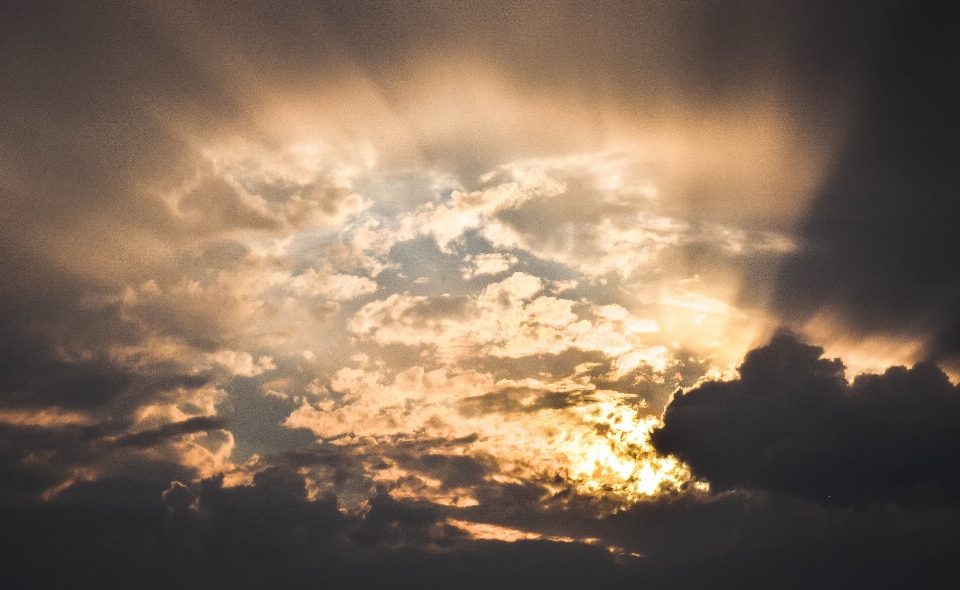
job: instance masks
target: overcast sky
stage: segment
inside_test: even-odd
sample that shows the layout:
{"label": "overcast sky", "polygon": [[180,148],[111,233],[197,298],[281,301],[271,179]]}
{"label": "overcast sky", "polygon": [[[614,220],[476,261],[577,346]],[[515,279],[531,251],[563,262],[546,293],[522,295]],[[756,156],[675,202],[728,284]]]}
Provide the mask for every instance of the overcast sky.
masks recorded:
{"label": "overcast sky", "polygon": [[0,493],[3,575],[17,587],[231,587],[436,588],[953,587],[960,574],[952,559],[960,545],[960,230],[960,18],[948,2],[440,1],[171,2],[11,2],[0,13]]}

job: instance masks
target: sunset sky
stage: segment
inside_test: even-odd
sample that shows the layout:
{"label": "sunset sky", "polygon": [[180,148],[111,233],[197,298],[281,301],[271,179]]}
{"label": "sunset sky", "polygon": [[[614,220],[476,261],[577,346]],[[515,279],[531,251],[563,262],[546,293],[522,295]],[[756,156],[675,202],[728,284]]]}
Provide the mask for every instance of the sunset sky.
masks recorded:
{"label": "sunset sky", "polygon": [[11,2],[0,9],[0,532],[3,587],[246,588],[747,588],[956,587],[960,574],[960,279],[960,18],[949,2],[708,1],[231,1]]}

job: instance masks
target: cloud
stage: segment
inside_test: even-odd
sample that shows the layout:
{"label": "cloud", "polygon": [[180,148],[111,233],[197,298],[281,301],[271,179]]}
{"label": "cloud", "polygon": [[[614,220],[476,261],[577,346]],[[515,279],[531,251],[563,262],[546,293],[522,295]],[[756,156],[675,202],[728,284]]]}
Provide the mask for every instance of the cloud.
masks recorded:
{"label": "cloud", "polygon": [[189,491],[187,486],[177,481],[172,481],[169,488],[160,495],[163,501],[171,511],[178,512],[182,512],[195,507],[197,498]]}
{"label": "cloud", "polygon": [[343,301],[352,299],[375,292],[378,288],[376,282],[366,277],[339,274],[325,277],[318,274],[311,268],[308,272],[293,278],[291,282],[291,289],[296,293],[302,296],[323,296],[332,301]]}
{"label": "cloud", "polygon": [[276,369],[276,365],[274,365],[271,358],[267,356],[262,356],[256,362],[250,353],[226,350],[210,355],[211,360],[226,367],[235,375],[251,377]]}
{"label": "cloud", "polygon": [[391,377],[378,371],[344,368],[335,373],[330,383],[331,390],[343,396],[342,403],[328,398],[312,405],[305,397],[299,407],[285,420],[285,425],[292,428],[308,428],[322,438],[336,438],[344,435],[361,436],[388,436],[423,431],[445,433],[451,428],[446,417],[450,412],[449,403],[461,397],[476,395],[493,384],[489,375],[465,372],[453,373],[443,369],[428,371],[421,367],[411,367]]}
{"label": "cloud", "polygon": [[538,412],[545,409],[560,409],[575,405],[579,402],[578,398],[585,394],[585,390],[546,390],[535,388],[505,386],[479,396],[474,396],[462,399],[457,405],[460,413],[466,416],[473,416],[494,413],[501,414],[519,412]]}
{"label": "cloud", "polygon": [[395,293],[386,299],[368,303],[355,314],[348,325],[355,334],[367,335],[379,343],[434,347],[439,357],[462,358],[471,353],[511,358],[544,354],[558,354],[572,348],[588,351],[598,351],[616,358],[619,370],[627,372],[642,364],[649,364],[662,372],[671,361],[665,347],[645,345],[646,335],[659,331],[656,321],[634,317],[619,305],[587,306],[571,300],[538,294],[543,290],[543,282],[535,276],[522,272],[517,272],[502,281],[490,283],[475,297],[429,297]]}
{"label": "cloud", "polygon": [[428,446],[454,440],[459,453],[486,466],[486,479],[493,481],[562,481],[583,491],[625,502],[683,484],[689,475],[673,458],[656,456],[646,438],[657,422],[655,417],[640,418],[637,395],[597,389],[593,384],[567,379],[552,382],[533,379],[495,381],[490,374],[414,367],[395,374],[367,369],[340,369],[330,384],[330,389],[302,399],[283,424],[290,428],[308,428],[324,443],[364,449],[392,460],[378,469],[378,481],[411,484],[410,495],[459,505],[477,493],[470,486],[451,490],[450,475],[433,463],[428,453],[420,452],[416,461],[389,451],[395,444],[421,440]]}
{"label": "cloud", "polygon": [[888,32],[879,38],[879,49],[867,78],[870,100],[863,104],[849,141],[838,157],[800,227],[799,248],[780,273],[774,308],[781,318],[801,330],[811,323],[827,324],[834,329],[817,329],[823,344],[852,337],[859,340],[880,337],[901,344],[923,344],[907,360],[932,359],[949,364],[954,372],[960,364],[960,277],[953,260],[960,258],[960,239],[951,220],[960,217],[957,199],[945,197],[960,192],[960,173],[953,164],[960,153],[960,124],[953,109],[960,95],[943,74],[960,68],[960,48],[954,8],[948,2],[925,2],[899,6]]}
{"label": "cloud", "polygon": [[848,384],[841,361],[822,358],[823,349],[802,343],[786,333],[775,336],[768,345],[749,352],[739,370],[739,378],[725,382],[708,381],[685,392],[677,392],[663,414],[663,426],[653,431],[650,441],[659,452],[673,454],[688,464],[694,475],[708,480],[718,489],[752,488],[792,494],[826,504],[862,504],[874,501],[957,499],[960,483],[951,467],[960,455],[960,391],[937,366],[921,362],[912,368],[892,367],[879,375],[861,374]]}
{"label": "cloud", "polygon": [[[947,556],[956,540],[957,513],[934,510],[893,510],[878,506],[842,511],[791,498],[776,501],[743,492],[713,496],[700,493],[660,498],[598,520],[581,521],[579,531],[604,535],[604,542],[625,545],[623,552],[612,552],[602,543],[587,544],[559,532],[528,532],[542,515],[555,520],[568,512],[531,508],[523,499],[540,495],[503,486],[505,512],[510,502],[526,511],[527,520],[504,523],[474,520],[477,508],[457,509],[417,500],[393,498],[385,489],[376,490],[366,512],[342,512],[333,494],[309,500],[305,478],[290,467],[273,467],[258,473],[248,485],[225,487],[218,477],[189,486],[176,480],[144,490],[127,485],[125,501],[100,504],[80,500],[12,511],[2,506],[5,526],[0,536],[17,558],[1,573],[3,581],[55,585],[78,580],[101,585],[110,581],[186,587],[224,583],[236,588],[253,588],[272,581],[294,589],[325,583],[344,588],[389,588],[421,582],[428,587],[486,587],[519,582],[527,587],[578,588],[601,582],[605,588],[687,588],[706,584],[720,588],[737,588],[749,583],[801,588],[810,583],[826,588],[848,588],[851,580],[884,586],[920,582],[931,588],[948,587],[958,570]],[[115,568],[118,559],[135,561],[139,568]],[[811,571],[811,562],[824,564]]]}
{"label": "cloud", "polygon": [[637,576],[652,586],[668,588],[714,587],[736,588],[754,584],[799,588],[814,586],[840,589],[854,582],[894,587],[918,581],[945,588],[957,573],[954,565],[943,566],[937,554],[955,542],[956,510],[908,510],[879,505],[850,509],[831,508],[794,498],[737,492],[714,496],[694,494],[639,504],[605,520],[607,542],[623,544],[644,556]]}
{"label": "cloud", "polygon": [[154,430],[139,432],[121,436],[116,439],[117,444],[134,447],[148,447],[153,446],[166,439],[182,435],[208,431],[222,428],[225,424],[222,419],[200,416],[180,422],[166,424]]}
{"label": "cloud", "polygon": [[[652,263],[664,246],[678,243],[685,229],[683,223],[656,214],[653,191],[649,184],[628,177],[636,163],[607,154],[594,154],[563,159],[527,161],[507,164],[482,178],[490,187],[467,194],[453,190],[448,202],[428,203],[401,221],[420,234],[433,236],[440,248],[446,252],[469,231],[475,230],[497,247],[523,249],[543,258],[565,263],[586,273],[602,275],[613,270],[628,275],[639,265]],[[502,270],[504,260],[496,254],[480,254],[473,265],[480,269],[481,261],[490,268]],[[578,206],[586,201],[592,203],[588,209]],[[464,271],[466,278],[478,272]]]}
{"label": "cloud", "polygon": [[469,255],[464,258],[464,262],[468,265],[461,268],[462,275],[465,281],[477,276],[482,275],[496,275],[505,272],[513,265],[517,263],[518,259],[512,255],[494,252],[495,253],[482,253],[475,255]]}
{"label": "cloud", "polygon": [[[778,446],[754,468],[691,458],[694,473],[712,481],[712,492],[677,459],[658,455],[647,440],[666,395],[680,384],[694,400],[726,378],[745,388],[761,357],[737,378],[732,368],[764,325],[763,308],[796,325],[824,316],[848,342],[880,333],[917,358],[948,358],[956,321],[954,208],[939,197],[957,192],[950,157],[955,151],[954,26],[946,10],[878,3],[637,2],[460,4],[383,1],[252,2],[112,2],[106,11],[40,0],[0,6],[0,356],[0,587],[225,587],[342,588],[935,586],[956,579],[956,483],[932,461],[954,461],[943,378],[927,364],[828,387],[821,414],[868,431],[855,437],[799,411],[790,425],[771,401],[742,432],[766,420],[816,443],[828,435],[861,462],[841,456],[822,479],[847,495],[824,503],[804,466],[830,463],[828,451]],[[933,401],[888,411],[908,391],[928,393]],[[765,308],[778,265],[788,257],[777,301]],[[701,434],[712,436],[727,427],[707,420]],[[906,470],[902,449],[924,456]],[[877,463],[869,445],[895,459]]]}
{"label": "cloud", "polygon": [[265,231],[286,231],[319,225],[338,225],[370,206],[352,191],[356,177],[364,173],[373,165],[375,156],[371,148],[361,149],[352,154],[339,154],[329,146],[314,143],[290,145],[282,151],[268,150],[255,145],[234,145],[205,149],[203,155],[205,160],[193,178],[176,190],[159,195],[177,221],[187,228],[210,225],[214,231],[226,232],[237,227]]}
{"label": "cloud", "polygon": [[427,203],[421,210],[402,219],[401,224],[405,227],[416,227],[416,233],[433,236],[441,250],[449,252],[451,243],[461,238],[466,231],[479,228],[489,222],[490,217],[500,210],[514,208],[529,200],[541,195],[549,197],[562,191],[562,186],[555,183],[542,186],[524,186],[515,182],[503,184],[486,190],[465,193],[455,190],[450,193],[450,204]]}

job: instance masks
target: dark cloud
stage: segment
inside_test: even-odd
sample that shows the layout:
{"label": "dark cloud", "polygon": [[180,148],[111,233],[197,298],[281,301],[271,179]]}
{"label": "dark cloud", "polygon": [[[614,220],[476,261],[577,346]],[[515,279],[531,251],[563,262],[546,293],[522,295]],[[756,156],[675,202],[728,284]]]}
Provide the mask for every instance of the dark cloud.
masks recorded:
{"label": "dark cloud", "polygon": [[187,434],[223,429],[226,424],[223,419],[216,417],[198,416],[184,421],[165,424],[157,429],[122,436],[117,439],[117,444],[136,447],[144,447],[153,446],[165,440]]}
{"label": "dark cloud", "polygon": [[873,501],[906,500],[956,500],[960,495],[960,480],[952,467],[960,458],[960,391],[937,366],[922,362],[910,369],[893,366],[881,375],[860,375],[848,386],[841,361],[822,358],[823,349],[803,344],[788,334],[779,334],[766,346],[749,352],[739,370],[740,378],[727,382],[707,382],[685,393],[678,391],[663,415],[664,425],[653,432],[651,440],[658,452],[674,455],[688,463],[695,476],[707,479],[719,490],[747,487],[793,494],[827,504],[861,504]]}
{"label": "dark cloud", "polygon": [[[226,434],[220,429],[220,421],[203,418],[196,418],[138,434],[120,434],[131,428],[127,423],[104,423],[92,426],[29,426],[0,424],[0,435],[3,441],[0,447],[0,494],[5,502],[18,503],[35,501],[45,497],[84,493],[76,490],[92,485],[89,480],[132,478],[137,481],[154,478],[189,480],[197,476],[195,468],[182,465],[175,445],[183,434],[205,432],[214,445],[226,443]],[[118,499],[123,499],[120,489]]]}
{"label": "dark cloud", "polygon": [[723,494],[681,493],[641,503],[580,529],[642,556],[615,555],[602,546],[544,541],[470,541],[443,520],[451,514],[461,518],[471,513],[415,500],[397,500],[381,489],[372,497],[366,513],[343,513],[332,495],[309,501],[303,478],[290,468],[271,467],[257,475],[251,485],[226,488],[218,477],[191,488],[178,482],[124,487],[124,501],[97,502],[115,483],[100,483],[98,492],[51,504],[3,507],[2,547],[6,565],[0,572],[5,587],[30,588],[68,587],[78,584],[112,587],[254,588],[277,584],[296,589],[326,585],[339,588],[484,588],[517,585],[524,588],[579,588],[599,585],[605,588],[668,588],[768,586],[786,588],[904,587],[916,584],[931,588],[951,588],[960,574],[952,557],[959,546],[957,511],[942,507],[907,509],[876,505],[861,509],[837,509],[798,499],[740,492]]}
{"label": "dark cloud", "polygon": [[736,492],[718,495],[683,494],[640,503],[605,520],[604,538],[644,555],[632,573],[640,583],[653,588],[727,588],[762,587],[792,588],[905,587],[918,585],[945,589],[956,583],[960,571],[948,556],[959,545],[958,514],[954,509],[907,510],[877,505],[859,509],[837,509],[791,497]]}
{"label": "dark cloud", "polygon": [[531,413],[546,409],[560,409],[585,403],[596,401],[583,391],[549,391],[539,390],[523,387],[505,387],[482,395],[463,398],[457,402],[457,409],[460,414],[467,417],[474,417],[496,413]]}
{"label": "dark cloud", "polygon": [[416,469],[442,481],[441,489],[445,490],[453,488],[467,488],[472,487],[482,482],[484,477],[493,471],[496,467],[496,462],[491,457],[486,461],[473,457],[461,455],[448,455],[437,453],[429,453],[417,457],[409,455],[401,455],[395,456],[400,466],[407,469]]}
{"label": "dark cloud", "polygon": [[[0,345],[7,353],[0,362],[0,467],[3,473],[1,487],[5,500],[34,498],[64,482],[74,480],[78,469],[95,478],[125,470],[134,473],[151,468],[155,460],[139,454],[164,447],[184,434],[213,431],[223,426],[222,420],[198,415],[204,410],[191,404],[190,394],[210,383],[210,376],[190,370],[179,362],[167,361],[142,362],[121,360],[111,356],[110,345],[122,344],[127,327],[119,322],[108,322],[91,312],[87,326],[80,320],[77,327],[66,321],[59,339],[52,338],[28,322],[25,330],[3,333]],[[138,411],[153,404],[178,405],[190,418],[184,421],[151,428],[147,424],[136,427]],[[116,340],[95,341],[111,325],[116,326]],[[193,476],[193,469],[178,467],[172,472],[188,478]],[[55,312],[72,320],[64,311],[69,303]],[[145,425],[148,429],[131,435],[131,430],[142,430]]]}
{"label": "dark cloud", "polygon": [[[241,536],[255,537],[262,541],[268,541],[263,533],[269,533],[273,543],[264,543],[263,550],[282,552],[285,545],[299,544],[297,538],[306,535],[320,538],[332,535],[343,527],[343,517],[337,509],[336,497],[328,496],[309,502],[304,477],[293,470],[283,467],[269,467],[253,477],[253,485],[224,488],[222,476],[203,481],[199,495],[199,509],[208,513],[215,540],[230,542],[232,530],[253,532]],[[260,548],[248,546],[225,550],[255,555]]]}
{"label": "dark cloud", "polygon": [[960,101],[957,78],[960,67],[960,15],[952,2],[913,2],[900,4],[893,20],[882,37],[882,48],[870,64],[868,91],[862,101],[850,139],[828,177],[802,229],[803,246],[783,270],[776,301],[777,310],[787,319],[802,321],[821,311],[834,314],[848,332],[861,336],[877,334],[926,341],[928,358],[956,362],[960,349],[960,278],[955,260],[960,259],[960,234],[955,227],[960,215],[960,122],[955,105]]}
{"label": "dark cloud", "polygon": [[[171,245],[186,235],[151,189],[170,189],[191,176],[198,155],[163,113],[175,105],[181,114],[202,112],[203,125],[216,127],[236,113],[215,84],[174,39],[140,9],[121,2],[67,9],[55,3],[9,3],[2,8],[0,116],[2,173],[0,229],[0,308],[0,412],[28,418],[0,425],[4,500],[33,498],[82,472],[88,477],[106,477],[124,470],[134,473],[155,464],[143,454],[158,453],[177,461],[169,443],[182,435],[220,427],[189,399],[192,393],[211,384],[216,376],[198,368],[186,358],[157,358],[148,340],[162,334],[207,349],[219,348],[231,324],[182,304],[131,310],[117,299],[125,286],[179,272],[157,262],[190,243]],[[177,426],[135,425],[140,411],[154,404],[177,406],[188,418]],[[196,477],[193,468],[172,470],[186,481]],[[57,423],[56,414],[74,415],[67,423]]]}
{"label": "dark cloud", "polygon": [[171,511],[178,512],[184,512],[194,507],[197,499],[190,491],[187,486],[177,481],[172,481],[169,489],[165,490],[161,496],[164,503]]}
{"label": "dark cloud", "polygon": [[[273,584],[302,589],[324,584],[339,588],[456,587],[472,588],[519,579],[531,582],[559,579],[552,569],[561,567],[570,575],[591,563],[595,571],[574,574],[581,583],[593,576],[606,576],[602,568],[613,564],[603,549],[537,543],[517,545],[470,542],[463,531],[444,523],[447,508],[420,500],[395,500],[383,488],[374,493],[365,512],[343,513],[332,494],[308,500],[304,478],[290,467],[274,466],[256,474],[251,485],[224,488],[222,477],[205,480],[190,488],[176,480],[163,486],[158,479],[136,485],[126,483],[123,502],[106,491],[114,482],[101,482],[99,494],[75,495],[53,504],[24,505],[15,511],[3,506],[4,527],[0,535],[5,557],[15,557],[0,573],[5,584],[20,588],[61,587],[78,583],[100,586],[253,588]],[[517,552],[536,561],[517,560]],[[563,582],[549,587],[576,587]]]}
{"label": "dark cloud", "polygon": [[[91,477],[112,476],[126,470],[134,474],[155,465],[154,460],[139,454],[164,446],[183,434],[217,429],[223,425],[212,418],[199,416],[204,410],[191,403],[191,394],[211,384],[212,377],[179,360],[151,359],[147,349],[123,359],[115,350],[142,342],[146,335],[140,327],[124,320],[116,303],[100,303],[97,285],[70,275],[29,276],[26,282],[0,287],[0,298],[6,312],[0,322],[0,461],[3,476],[1,486],[5,500],[35,498],[66,481],[76,480],[78,469]],[[188,416],[187,421],[162,427],[146,424],[136,427],[140,410],[154,404],[177,406]],[[195,475],[190,468],[163,469],[187,479]],[[137,435],[129,432],[146,429]]]}
{"label": "dark cloud", "polygon": [[363,526],[353,534],[353,539],[362,545],[381,544],[401,546],[406,545],[422,546],[437,542],[443,545],[445,537],[458,535],[457,531],[443,524],[441,511],[437,505],[421,500],[399,501],[390,496],[385,489],[380,489],[369,501],[369,510],[363,519]]}
{"label": "dark cloud", "polygon": [[583,351],[577,348],[568,348],[556,354],[544,354],[499,358],[480,357],[464,359],[464,366],[482,372],[490,373],[498,379],[541,378],[548,374],[554,381],[573,375],[579,366],[586,365],[597,368],[591,372],[591,377],[597,377],[610,371],[610,363],[606,356],[601,353],[593,351]]}

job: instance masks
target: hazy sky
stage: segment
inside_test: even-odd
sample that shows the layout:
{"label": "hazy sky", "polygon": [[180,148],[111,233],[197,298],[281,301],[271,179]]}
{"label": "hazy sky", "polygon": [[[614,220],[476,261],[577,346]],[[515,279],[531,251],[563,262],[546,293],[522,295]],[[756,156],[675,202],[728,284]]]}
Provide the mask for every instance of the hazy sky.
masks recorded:
{"label": "hazy sky", "polygon": [[946,2],[399,2],[184,2],[7,2],[0,14],[0,498],[4,570],[16,587],[275,587],[600,588],[954,586],[960,572],[950,561],[960,543],[960,277],[960,18]]}

